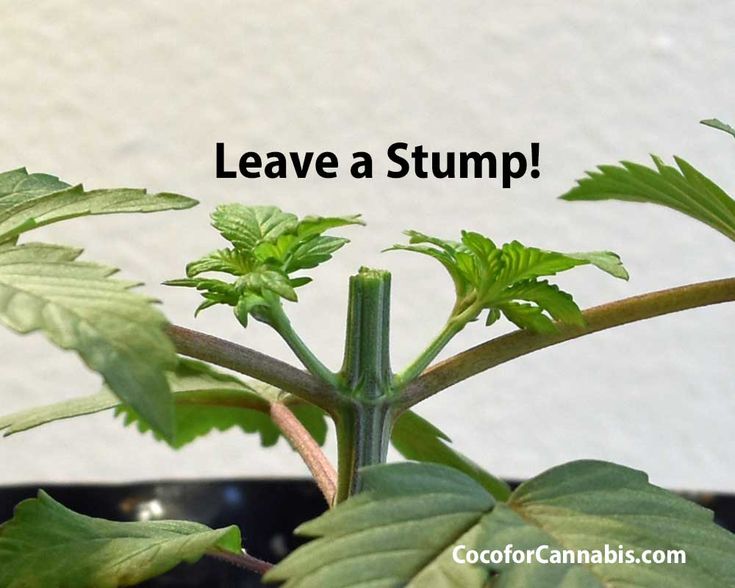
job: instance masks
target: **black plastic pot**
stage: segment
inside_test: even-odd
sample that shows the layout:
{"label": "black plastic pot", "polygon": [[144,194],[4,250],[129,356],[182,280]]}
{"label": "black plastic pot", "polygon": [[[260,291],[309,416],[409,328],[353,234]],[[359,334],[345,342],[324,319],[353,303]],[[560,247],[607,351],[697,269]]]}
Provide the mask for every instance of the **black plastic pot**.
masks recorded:
{"label": "black plastic pot", "polygon": [[[118,485],[59,485],[47,484],[42,486],[50,495],[74,511],[91,516],[123,521],[159,518],[193,520],[215,528],[236,524],[242,529],[244,544],[252,555],[270,561],[278,561],[302,542],[291,534],[296,526],[315,517],[325,510],[324,500],[312,482],[304,480],[244,480],[239,481],[171,482]],[[182,565],[165,575],[140,585],[152,588],[242,588],[262,585],[257,575],[209,558],[204,558],[195,565]],[[735,532],[735,495],[691,494],[686,496],[713,510],[718,524]],[[38,486],[0,487],[0,522],[11,518],[13,507],[22,500],[36,495]]]}

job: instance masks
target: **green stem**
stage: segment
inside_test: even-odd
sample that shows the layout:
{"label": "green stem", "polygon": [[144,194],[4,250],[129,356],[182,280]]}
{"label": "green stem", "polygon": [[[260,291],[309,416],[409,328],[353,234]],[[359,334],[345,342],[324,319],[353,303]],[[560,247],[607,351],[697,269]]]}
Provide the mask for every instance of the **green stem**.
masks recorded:
{"label": "green stem", "polygon": [[279,303],[271,306],[269,316],[271,325],[278,332],[307,370],[312,374],[320,379],[331,387],[336,388],[338,384],[337,375],[326,367],[313,353],[296,332],[293,328],[290,321],[283,310],[283,306]]}
{"label": "green stem", "polygon": [[345,351],[342,369],[340,373],[343,386],[352,396],[374,400],[390,394],[392,375],[390,364],[390,343],[389,336],[390,314],[390,273],[383,271],[361,268],[360,272],[350,278],[350,284]]}
{"label": "green stem", "polygon": [[439,334],[419,356],[407,367],[399,374],[394,377],[393,387],[399,391],[409,383],[417,378],[433,361],[452,339],[457,334],[461,331],[465,323],[460,323],[450,319]]}
{"label": "green stem", "polygon": [[350,285],[345,352],[342,370],[339,375],[345,401],[334,414],[338,445],[338,466],[337,503],[360,489],[359,469],[363,467],[385,462],[393,420],[393,412],[390,407],[390,398],[392,394],[392,374],[390,366],[389,338],[390,302],[390,273],[362,268],[359,273],[351,278]]}
{"label": "green stem", "polygon": [[469,302],[465,305],[458,301],[450,317],[441,331],[423,352],[402,372],[394,377],[393,386],[396,391],[400,391],[423,373],[446,346],[468,323],[477,318],[483,306],[475,301]]}
{"label": "green stem", "polygon": [[338,469],[336,503],[341,502],[361,490],[360,469],[370,465],[385,463],[393,424],[393,414],[388,403],[382,401],[372,405],[363,401],[347,403],[334,417],[338,447]]}

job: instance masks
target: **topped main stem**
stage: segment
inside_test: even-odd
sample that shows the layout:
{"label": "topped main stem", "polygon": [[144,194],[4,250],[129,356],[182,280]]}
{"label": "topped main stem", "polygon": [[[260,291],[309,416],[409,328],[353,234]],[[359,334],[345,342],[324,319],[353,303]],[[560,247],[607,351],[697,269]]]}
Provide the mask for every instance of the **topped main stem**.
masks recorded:
{"label": "topped main stem", "polygon": [[345,352],[343,366],[339,376],[344,401],[334,415],[338,442],[338,475],[337,502],[360,490],[359,468],[385,462],[394,417],[390,402],[392,374],[390,366],[389,326],[390,322],[390,272],[362,268],[358,274],[351,277],[350,285]]}
{"label": "topped main stem", "polygon": [[390,364],[390,296],[391,274],[385,271],[362,268],[358,274],[350,278],[350,287],[344,360],[340,374],[343,385],[350,395],[368,399],[375,399],[389,395],[392,376]]}

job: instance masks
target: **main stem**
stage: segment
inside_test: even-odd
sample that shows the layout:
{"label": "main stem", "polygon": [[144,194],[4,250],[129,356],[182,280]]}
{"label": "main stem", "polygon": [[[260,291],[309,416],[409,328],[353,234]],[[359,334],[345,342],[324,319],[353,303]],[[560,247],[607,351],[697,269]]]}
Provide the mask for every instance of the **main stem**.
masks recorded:
{"label": "main stem", "polygon": [[388,272],[362,268],[359,273],[351,278],[350,285],[345,352],[342,369],[339,376],[344,399],[334,414],[338,446],[338,477],[336,502],[340,502],[360,490],[360,468],[371,465],[385,462],[393,421],[393,411],[390,404],[392,372],[390,366],[389,332],[390,292],[390,276]]}
{"label": "main stem", "polygon": [[179,353],[237,371],[278,387],[327,410],[334,418],[337,426],[339,467],[337,489],[337,501],[343,500],[360,487],[359,467],[384,462],[393,422],[397,415],[436,393],[467,378],[510,360],[546,347],[620,325],[697,307],[735,301],[735,278],[698,283],[641,295],[585,310],[585,327],[560,327],[558,333],[546,334],[518,331],[484,343],[431,367],[415,380],[396,382],[404,387],[399,391],[390,383],[391,375],[389,359],[389,315],[390,277],[387,272],[363,270],[351,280],[347,341],[344,365],[336,380],[339,391],[313,375],[251,349],[202,333],[172,325],[167,330]]}

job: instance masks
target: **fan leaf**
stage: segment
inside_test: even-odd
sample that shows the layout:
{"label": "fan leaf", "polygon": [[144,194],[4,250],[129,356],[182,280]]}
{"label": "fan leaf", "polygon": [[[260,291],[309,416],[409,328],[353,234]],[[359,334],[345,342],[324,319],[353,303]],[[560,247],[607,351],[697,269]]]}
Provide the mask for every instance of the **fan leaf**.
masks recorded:
{"label": "fan leaf", "polygon": [[394,425],[391,438],[392,445],[405,459],[439,464],[451,467],[464,473],[479,483],[498,500],[506,500],[511,492],[508,485],[450,446],[451,440],[440,430],[414,412],[406,411],[397,420]]}
{"label": "fan leaf", "polygon": [[578,185],[560,198],[570,201],[593,201],[609,199],[657,204],[671,208],[709,225],[731,239],[735,240],[735,202],[725,191],[683,159],[674,157],[677,167],[667,165],[658,157],[652,156],[656,169],[629,162],[621,162],[621,166],[599,166],[597,171],[587,172],[587,177],[576,181]]}
{"label": "fan leaf", "polygon": [[[607,588],[623,586],[689,588],[716,588],[735,585],[735,536],[714,524],[710,511],[650,484],[642,472],[600,461],[578,461],[554,468],[519,486],[505,503],[497,503],[481,485],[457,470],[433,464],[406,463],[374,466],[363,469],[363,491],[322,516],[299,527],[298,534],[317,538],[296,550],[267,574],[265,580],[284,582],[284,586],[344,588],[358,586],[407,587],[441,586],[525,588],[530,586]],[[615,552],[621,547],[639,558],[645,550],[684,550],[687,563],[647,565],[631,563],[553,563],[490,563],[462,564],[455,561],[469,550],[503,552],[508,546],[526,553],[541,548],[541,557],[551,557],[551,550],[604,551],[606,544]]]}
{"label": "fan leaf", "polygon": [[170,438],[173,434],[173,404],[163,371],[175,365],[176,355],[173,346],[164,333],[165,319],[152,305],[153,300],[130,291],[135,284],[109,278],[116,270],[92,263],[76,261],[82,251],[60,246],[39,244],[17,245],[18,236],[34,228],[75,217],[128,212],[149,212],[192,207],[197,201],[177,194],[149,194],[144,190],[126,188],[85,191],[81,185],[72,186],[51,175],[28,172],[23,168],[0,173],[0,322],[21,334],[40,330],[54,343],[62,348],[77,351],[88,366],[101,374],[109,388],[124,401],[133,407],[161,434]]}
{"label": "fan leaf", "polygon": [[85,516],[69,510],[42,491],[37,498],[24,501],[17,506],[13,518],[0,527],[0,588],[42,587],[47,588],[115,588],[119,586],[131,586],[164,573],[183,562],[194,563],[208,552],[221,551],[240,554],[241,532],[234,526],[216,530],[197,523],[180,521],[116,522]]}
{"label": "fan leaf", "polygon": [[[258,433],[262,445],[269,446],[277,442],[281,434],[269,417],[270,404],[274,402],[284,402],[301,421],[320,445],[326,440],[327,426],[324,413],[318,408],[307,404],[270,386],[257,382],[247,383],[235,377],[218,372],[206,364],[188,359],[181,359],[175,371],[166,373],[175,404],[175,435],[167,440],[154,432],[157,439],[166,441],[171,447],[178,449],[216,430],[223,431],[236,427],[247,433]],[[76,398],[46,406],[33,408],[0,418],[0,430],[7,436],[53,422],[112,409],[123,416],[126,425],[135,424],[140,432],[150,432],[150,427],[140,420],[138,414],[128,406],[122,404],[119,399],[107,389],[97,394]]]}
{"label": "fan leaf", "polygon": [[81,185],[71,186],[55,177],[47,174],[28,174],[25,168],[0,173],[0,243],[15,239],[18,235],[34,228],[63,220],[83,216],[135,212],[150,212],[189,208],[197,204],[195,200],[181,195],[168,193],[148,194],[145,190],[124,188],[86,191]]}
{"label": "fan leaf", "polygon": [[101,374],[109,388],[123,401],[133,407],[161,434],[170,438],[173,434],[173,404],[164,372],[176,364],[175,348],[163,331],[167,321],[151,303],[152,299],[131,291],[133,283],[116,280],[110,277],[116,270],[92,263],[77,261],[79,250],[54,245],[28,244],[0,249],[0,322],[21,334],[40,330],[55,344],[64,349],[76,351],[89,367]]}

